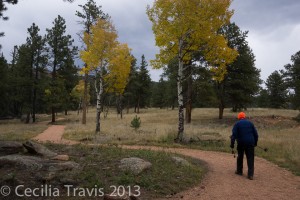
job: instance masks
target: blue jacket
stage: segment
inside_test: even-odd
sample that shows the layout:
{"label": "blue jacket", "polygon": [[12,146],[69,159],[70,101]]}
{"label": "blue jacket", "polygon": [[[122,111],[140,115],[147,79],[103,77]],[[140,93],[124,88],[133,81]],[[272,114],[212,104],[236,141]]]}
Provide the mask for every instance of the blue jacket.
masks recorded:
{"label": "blue jacket", "polygon": [[238,145],[251,145],[256,146],[257,144],[258,138],[258,134],[256,129],[252,122],[249,121],[245,119],[241,119],[235,124],[232,130],[231,142],[231,146],[233,149],[235,140],[237,140]]}

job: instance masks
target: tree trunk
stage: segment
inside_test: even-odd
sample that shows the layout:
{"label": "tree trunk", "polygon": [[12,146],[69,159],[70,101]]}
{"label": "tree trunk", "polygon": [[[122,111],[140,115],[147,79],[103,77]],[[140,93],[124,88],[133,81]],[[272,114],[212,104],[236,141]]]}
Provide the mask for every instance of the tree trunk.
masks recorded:
{"label": "tree trunk", "polygon": [[118,104],[119,108],[121,119],[123,119],[123,109],[122,100],[122,96],[120,93],[119,98],[119,106]]}
{"label": "tree trunk", "polygon": [[139,115],[140,105],[140,96],[138,97],[137,108],[137,112]]}
{"label": "tree trunk", "polygon": [[27,125],[30,121],[30,113],[28,111],[25,122]]}
{"label": "tree trunk", "polygon": [[81,101],[82,103],[82,98],[80,98],[80,101],[78,105],[77,115],[79,115],[79,113],[81,109],[81,103],[82,105]]}
{"label": "tree trunk", "polygon": [[68,111],[69,110],[65,109],[65,115],[68,115]]}
{"label": "tree trunk", "polygon": [[223,106],[221,102],[219,105],[219,119],[223,119],[224,108],[224,104]]}
{"label": "tree trunk", "polygon": [[177,142],[182,142],[183,138],[184,130],[184,116],[183,109],[184,111],[183,98],[183,88],[182,84],[183,78],[183,57],[182,52],[183,42],[181,38],[179,41],[179,56],[178,77],[177,83],[178,97],[178,134],[176,139],[174,140]]}
{"label": "tree trunk", "polygon": [[100,126],[101,126],[100,122],[101,118],[100,119],[101,115],[100,117],[101,111],[101,96],[103,92],[103,86],[102,73],[102,69],[100,68],[99,74],[100,72],[99,81],[99,91],[97,87],[97,83],[95,80],[95,87],[97,98],[96,115],[96,128],[95,132],[96,134],[100,133]]}
{"label": "tree trunk", "polygon": [[223,115],[225,106],[224,100],[225,102],[224,97],[225,99],[224,94],[224,85],[221,81],[221,83],[217,83],[217,87],[219,100],[219,119],[223,119]]}
{"label": "tree trunk", "polygon": [[87,100],[88,92],[87,90],[88,86],[87,88],[88,84],[88,75],[89,74],[85,73],[84,78],[84,94],[82,102],[82,124],[86,124],[86,120],[87,104]]}
{"label": "tree trunk", "polygon": [[38,49],[37,64],[36,62],[35,72],[35,76],[33,90],[33,94],[32,109],[32,118],[34,124],[36,121],[36,99],[37,93],[38,77],[39,68],[38,65],[39,67],[40,57],[40,52]]}
{"label": "tree trunk", "polygon": [[187,94],[186,111],[185,120],[187,124],[190,124],[191,122],[192,105],[192,77],[191,72],[192,74],[192,69],[191,64],[189,67],[188,65],[188,70],[187,72],[189,75],[187,82],[188,86],[187,90]]}
{"label": "tree trunk", "polygon": [[36,121],[36,114],[35,116],[36,112],[36,98],[37,94],[36,85],[36,79],[34,82],[33,90],[33,94],[32,109],[32,122],[35,123]]}
{"label": "tree trunk", "polygon": [[51,122],[54,123],[55,121],[55,108],[52,106],[51,110],[52,114],[52,118]]}

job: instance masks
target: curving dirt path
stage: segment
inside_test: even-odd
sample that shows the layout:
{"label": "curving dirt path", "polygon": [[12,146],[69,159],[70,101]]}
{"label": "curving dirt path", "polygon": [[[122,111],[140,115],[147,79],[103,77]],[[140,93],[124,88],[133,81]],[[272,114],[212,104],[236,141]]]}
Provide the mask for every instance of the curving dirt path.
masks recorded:
{"label": "curving dirt path", "polygon": [[[254,180],[248,180],[246,177],[246,171],[244,171],[244,176],[239,176],[234,174],[235,165],[236,161],[231,154],[225,153],[204,151],[189,149],[165,148],[156,147],[134,146],[122,146],[123,148],[132,149],[144,149],[173,152],[193,157],[205,161],[208,165],[209,171],[203,181],[200,185],[183,192],[177,194],[167,199],[201,200],[218,199],[228,199],[232,200],[249,199],[255,199],[260,200],[264,199],[281,200],[285,199],[289,200],[300,199],[300,177],[295,176],[290,172],[275,165],[261,158],[255,158],[255,169]],[[76,144],[79,142],[61,139],[64,131],[64,126],[53,125],[48,128],[48,129],[33,139],[35,139],[41,142],[50,142],[64,144]],[[244,161],[244,169],[247,165]]]}

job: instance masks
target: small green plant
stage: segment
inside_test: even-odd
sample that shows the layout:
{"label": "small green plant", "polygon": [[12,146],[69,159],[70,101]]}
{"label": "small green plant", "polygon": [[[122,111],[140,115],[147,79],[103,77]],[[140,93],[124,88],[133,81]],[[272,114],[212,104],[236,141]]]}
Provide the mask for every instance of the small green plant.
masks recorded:
{"label": "small green plant", "polygon": [[140,117],[137,117],[137,114],[135,117],[131,122],[131,127],[135,129],[136,130],[140,127],[141,123]]}

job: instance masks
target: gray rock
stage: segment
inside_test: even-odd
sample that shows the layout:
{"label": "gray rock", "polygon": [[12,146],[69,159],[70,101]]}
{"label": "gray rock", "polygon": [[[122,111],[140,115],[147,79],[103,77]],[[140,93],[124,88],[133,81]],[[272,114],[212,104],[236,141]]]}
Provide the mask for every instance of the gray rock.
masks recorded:
{"label": "gray rock", "polygon": [[64,171],[68,170],[79,169],[80,165],[79,164],[72,161],[62,162],[56,162],[50,161],[52,162],[46,163],[45,162],[44,167],[46,170],[53,171]]}
{"label": "gray rock", "polygon": [[55,161],[51,160],[43,159],[39,157],[30,156],[16,155],[6,155],[8,156],[4,156],[0,157],[0,166],[5,167],[14,167],[24,170],[22,169],[33,170],[44,170],[52,172],[69,170],[78,169],[79,169],[79,164],[72,161],[63,162],[59,161]]}
{"label": "gray rock", "polygon": [[192,165],[186,160],[180,157],[173,156],[172,159],[177,165],[188,166]]}
{"label": "gray rock", "polygon": [[28,142],[23,143],[23,145],[27,150],[28,152],[32,154],[36,154],[41,156],[49,158],[57,156],[57,153],[54,152],[50,150],[44,146],[40,144],[30,141],[26,141]]}
{"label": "gray rock", "polygon": [[124,171],[128,170],[132,172],[136,175],[137,175],[146,170],[147,169],[151,168],[152,164],[151,163],[140,158],[134,157],[130,157],[132,158],[125,158],[120,161],[120,163],[119,168]]}
{"label": "gray rock", "polygon": [[0,166],[6,167],[7,166],[12,167],[16,167],[21,169],[38,170],[42,168],[43,167],[42,160],[41,158],[31,156],[15,155],[6,155],[8,156],[4,156],[0,157]]}
{"label": "gray rock", "polygon": [[22,143],[17,142],[13,141],[0,141],[0,156],[8,155],[12,154],[16,154],[24,151],[24,149]]}

